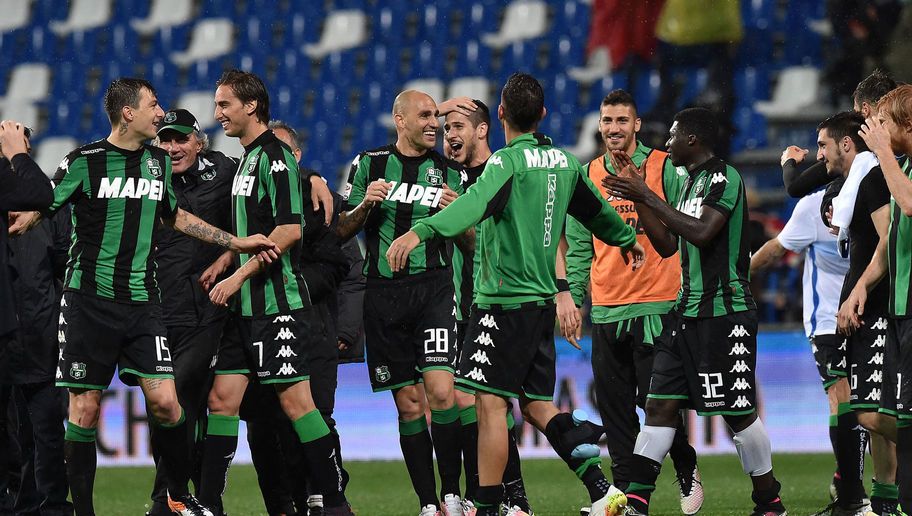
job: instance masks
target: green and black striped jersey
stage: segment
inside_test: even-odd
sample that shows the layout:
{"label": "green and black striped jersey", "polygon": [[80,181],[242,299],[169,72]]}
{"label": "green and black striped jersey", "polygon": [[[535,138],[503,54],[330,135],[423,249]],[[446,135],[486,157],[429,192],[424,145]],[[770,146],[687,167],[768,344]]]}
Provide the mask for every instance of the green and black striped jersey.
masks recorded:
{"label": "green and black striped jersey", "polygon": [[[896,318],[906,318],[912,316],[912,289],[910,285],[912,281],[912,217],[906,216],[891,195],[890,206],[891,214],[888,245],[889,278],[890,282],[889,311],[890,316]],[[912,180],[912,159],[906,157],[901,166],[908,177]]]}
{"label": "green and black striped jersey", "polygon": [[482,174],[471,188],[440,213],[419,222],[412,228],[422,241],[441,236],[450,238],[480,223],[480,236],[476,236],[476,252],[480,257],[474,280],[475,303],[479,305],[497,304],[508,305],[552,300],[557,291],[555,280],[555,264],[558,245],[568,212],[606,243],[628,248],[636,243],[636,233],[605,200],[584,173],[581,165],[571,154],[552,146],[550,138],[540,133],[529,133],[516,137],[490,157]]}
{"label": "green and black striped jersey", "polygon": [[[299,175],[297,162],[288,146],[279,140],[271,130],[267,130],[247,146],[232,185],[232,213],[233,229],[238,238],[257,234],[269,235],[278,225],[297,224],[303,230],[304,190]],[[298,240],[264,271],[245,282],[234,302],[233,308],[243,317],[252,317],[285,313],[310,305],[306,284],[300,274],[301,241]],[[246,262],[252,255],[241,253],[237,259],[238,266]]]}
{"label": "green and black striped jersey", "polygon": [[690,173],[678,202],[677,210],[698,219],[705,207],[711,207],[727,218],[726,222],[712,240],[703,247],[699,247],[679,237],[679,247],[682,270],[682,284],[676,307],[681,316],[707,318],[756,309],[749,287],[750,250],[749,245],[749,218],[744,186],[739,172],[715,156]]}
{"label": "green and black striped jersey", "polygon": [[368,278],[398,278],[450,266],[450,261],[445,240],[437,238],[424,242],[410,255],[407,267],[396,273],[392,272],[386,259],[386,252],[393,240],[409,231],[414,224],[440,211],[439,203],[445,185],[462,194],[460,183],[460,166],[432,149],[422,156],[414,157],[403,156],[393,144],[381,148],[361,153],[353,161],[348,181],[343,196],[347,202],[347,209],[352,209],[363,201],[368,184],[381,178],[392,184],[385,200],[371,210],[364,227],[366,242],[366,254],[364,272]]}
{"label": "green and black striped jersey", "polygon": [[154,229],[162,217],[171,219],[177,212],[177,202],[171,186],[171,161],[166,151],[148,144],[134,151],[119,148],[105,140],[99,140],[75,150],[65,157],[55,175],[54,201],[48,212],[54,213],[67,203],[72,203],[73,231],[64,289],[125,303],[160,302],[152,253]]}
{"label": "green and black striped jersey", "polygon": [[[452,254],[455,301],[456,309],[455,317],[458,322],[469,318],[471,306],[473,301],[474,281],[474,272],[480,261],[480,256],[476,251],[470,259],[464,256],[463,251],[455,245]],[[464,169],[461,173],[461,185],[466,192],[478,179],[486,166],[486,162],[478,166]],[[480,227],[476,226],[476,240],[480,235]]]}

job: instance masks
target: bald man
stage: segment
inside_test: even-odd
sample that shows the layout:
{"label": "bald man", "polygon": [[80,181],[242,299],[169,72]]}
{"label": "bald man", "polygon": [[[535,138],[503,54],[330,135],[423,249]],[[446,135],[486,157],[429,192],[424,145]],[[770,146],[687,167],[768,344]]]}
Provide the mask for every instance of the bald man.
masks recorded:
{"label": "bald man", "polygon": [[[366,341],[370,380],[374,392],[391,391],[398,411],[400,442],[406,464],[421,507],[420,516],[435,516],[441,509],[445,515],[462,514],[459,485],[461,467],[459,410],[454,399],[454,381],[456,342],[451,260],[444,238],[426,241],[401,271],[393,272],[385,256],[392,241],[418,222],[440,211],[461,193],[459,165],[445,158],[435,150],[439,126],[437,104],[428,94],[408,89],[396,97],[392,112],[397,134],[396,143],[361,153],[354,159],[343,196],[347,204],[335,229],[344,240],[364,229],[366,244],[365,273],[367,280],[364,307]],[[456,239],[460,248],[473,249],[473,233]],[[442,487],[437,493],[433,468],[434,451],[437,457]],[[431,414],[431,433],[425,416],[429,405]]]}

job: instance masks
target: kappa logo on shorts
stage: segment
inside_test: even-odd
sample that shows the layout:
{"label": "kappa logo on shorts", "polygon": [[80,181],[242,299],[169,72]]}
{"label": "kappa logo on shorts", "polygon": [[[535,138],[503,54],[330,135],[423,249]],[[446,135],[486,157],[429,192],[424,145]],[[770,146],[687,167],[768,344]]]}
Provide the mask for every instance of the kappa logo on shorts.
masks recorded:
{"label": "kappa logo on shorts", "polygon": [[64,330],[59,330],[58,333],[58,344],[62,344],[61,345],[66,343],[65,334]]}
{"label": "kappa logo on shorts", "polygon": [[746,390],[750,389],[750,384],[743,378],[737,378],[732,387],[733,390]]}
{"label": "kappa logo on shorts", "polygon": [[873,348],[880,347],[882,348],[885,347],[885,340],[886,336],[884,335],[878,335],[871,347]]}
{"label": "kappa logo on shorts", "polygon": [[487,328],[493,328],[499,330],[499,328],[494,318],[491,314],[487,314],[479,320],[479,324]]}
{"label": "kappa logo on shorts", "polygon": [[287,345],[284,345],[280,347],[280,348],[275,358],[285,358],[295,357],[299,356]]}
{"label": "kappa logo on shorts", "polygon": [[290,329],[283,327],[277,334],[274,340],[290,340],[295,338],[295,336]]}
{"label": "kappa logo on shorts", "polygon": [[886,319],[887,318],[880,317],[871,327],[872,330],[886,330],[888,327],[888,323]]}
{"label": "kappa logo on shorts", "polygon": [[843,356],[839,363],[838,362],[837,367],[844,369],[847,367],[847,360],[845,356]]}
{"label": "kappa logo on shorts", "polygon": [[733,404],[733,408],[744,408],[752,406],[749,400],[744,396],[738,396]]}
{"label": "kappa logo on shorts", "polygon": [[474,367],[470,372],[465,375],[466,377],[475,381],[482,382],[487,382],[485,376],[479,367]]}
{"label": "kappa logo on shorts", "polygon": [[867,364],[872,365],[883,365],[884,361],[884,354],[879,352],[876,352],[872,357],[867,363]]}
{"label": "kappa logo on shorts", "polygon": [[55,379],[63,379],[63,375],[59,367],[57,367],[55,377]]}
{"label": "kappa logo on shorts", "polygon": [[80,380],[86,378],[86,364],[79,362],[73,362],[70,369],[69,374],[73,379]]}
{"label": "kappa logo on shorts", "polygon": [[469,358],[476,362],[481,364],[492,365],[490,360],[487,355],[485,351],[479,349]]}
{"label": "kappa logo on shorts", "polygon": [[480,344],[485,346],[496,347],[494,344],[492,339],[489,333],[485,332],[480,332],[474,341],[475,343]]}
{"label": "kappa logo on shorts", "polygon": [[866,380],[867,382],[876,383],[881,383],[883,382],[883,378],[882,371],[880,370],[875,370]]}
{"label": "kappa logo on shorts", "polygon": [[877,388],[873,388],[866,398],[864,399],[867,401],[880,401],[881,397],[881,389]]}
{"label": "kappa logo on shorts", "polygon": [[728,356],[737,355],[741,355],[750,354],[750,352],[744,344],[745,343],[735,343],[730,352]]}
{"label": "kappa logo on shorts", "polygon": [[750,367],[746,363],[746,362],[742,360],[737,360],[729,372],[730,373],[742,373],[751,371]]}
{"label": "kappa logo on shorts", "polygon": [[745,329],[743,325],[735,325],[732,330],[728,337],[731,338],[731,337],[742,338],[750,335],[750,333]]}
{"label": "kappa logo on shorts", "polygon": [[291,365],[290,363],[284,362],[280,369],[277,372],[278,375],[287,375],[296,374],[297,372]]}
{"label": "kappa logo on shorts", "polygon": [[843,339],[838,349],[838,350],[842,351],[846,351],[847,349],[847,339]]}
{"label": "kappa logo on shorts", "polygon": [[375,378],[377,382],[381,383],[385,383],[389,381],[391,377],[387,366],[379,366],[375,368]]}
{"label": "kappa logo on shorts", "polygon": [[293,322],[294,320],[293,316],[289,315],[281,315],[274,318],[273,323],[273,324],[278,323]]}

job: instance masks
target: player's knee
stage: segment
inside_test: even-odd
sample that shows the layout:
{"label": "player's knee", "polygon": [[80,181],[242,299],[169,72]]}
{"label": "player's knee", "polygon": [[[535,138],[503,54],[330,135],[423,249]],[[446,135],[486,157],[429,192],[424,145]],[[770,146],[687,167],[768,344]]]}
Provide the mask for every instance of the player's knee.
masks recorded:
{"label": "player's knee", "polygon": [[396,405],[400,420],[405,421],[411,421],[426,414],[426,405],[422,402],[421,398],[418,394],[418,390],[413,386],[408,386],[398,390],[394,393]]}
{"label": "player's knee", "polygon": [[231,402],[230,397],[221,392],[217,389],[213,388],[210,392],[208,398],[208,407],[210,412],[213,413],[223,415],[237,415],[238,408],[234,406],[235,404]]}
{"label": "player's knee", "polygon": [[435,409],[447,409],[453,405],[455,401],[454,396],[454,389],[452,384],[448,384],[443,382],[439,382],[434,385],[426,385],[425,388],[429,405]]}
{"label": "player's knee", "polygon": [[72,396],[70,402],[70,415],[69,419],[81,427],[86,428],[96,428],[100,412],[100,402],[96,397],[86,396]]}
{"label": "player's knee", "polygon": [[883,427],[884,419],[878,412],[857,412],[857,418],[860,425],[868,431],[883,435],[885,430]]}
{"label": "player's knee", "polygon": [[651,398],[647,398],[645,405],[646,420],[646,424],[652,426],[675,427],[676,425],[678,414],[677,400],[671,400]]}
{"label": "player's knee", "polygon": [[158,423],[172,425],[178,423],[181,417],[182,409],[175,393],[161,395],[155,399],[147,400],[150,413]]}

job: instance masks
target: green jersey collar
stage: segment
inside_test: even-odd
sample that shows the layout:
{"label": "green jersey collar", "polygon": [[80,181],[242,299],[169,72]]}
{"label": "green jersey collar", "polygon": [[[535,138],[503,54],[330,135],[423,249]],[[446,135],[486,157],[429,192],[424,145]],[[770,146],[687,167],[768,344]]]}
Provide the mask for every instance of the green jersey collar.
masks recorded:
{"label": "green jersey collar", "polygon": [[512,147],[520,145],[547,146],[553,145],[550,138],[542,133],[533,132],[535,133],[525,133],[515,138],[508,143],[506,147]]}

